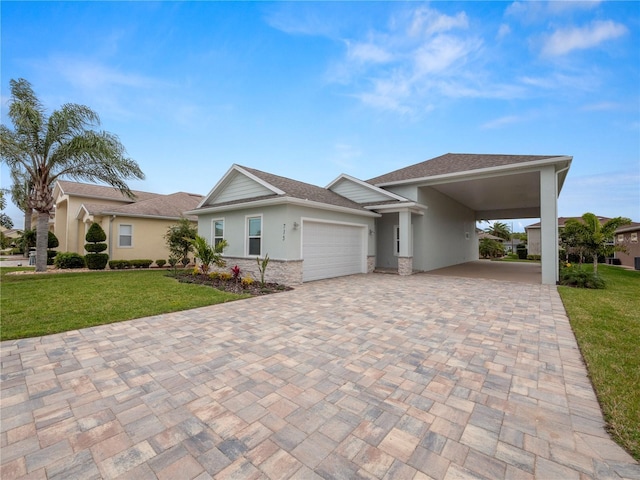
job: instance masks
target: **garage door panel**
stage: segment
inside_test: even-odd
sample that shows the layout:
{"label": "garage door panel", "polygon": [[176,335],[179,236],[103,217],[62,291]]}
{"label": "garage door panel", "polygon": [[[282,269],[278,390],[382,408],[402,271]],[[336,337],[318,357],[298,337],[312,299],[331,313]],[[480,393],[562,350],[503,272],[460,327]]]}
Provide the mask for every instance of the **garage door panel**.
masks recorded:
{"label": "garage door panel", "polygon": [[346,275],[364,272],[365,256],[363,233],[363,228],[355,226],[305,221],[303,225],[303,280],[307,281]]}

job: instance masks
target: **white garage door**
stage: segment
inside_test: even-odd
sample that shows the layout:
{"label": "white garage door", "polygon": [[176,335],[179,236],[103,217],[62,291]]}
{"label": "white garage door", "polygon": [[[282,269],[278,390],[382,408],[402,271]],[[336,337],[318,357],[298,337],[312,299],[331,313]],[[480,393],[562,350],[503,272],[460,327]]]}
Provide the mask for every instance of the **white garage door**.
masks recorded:
{"label": "white garage door", "polygon": [[302,247],[303,267],[303,281],[308,281],[366,272],[365,235],[367,230],[363,227],[340,224],[307,221],[303,221],[303,243]]}

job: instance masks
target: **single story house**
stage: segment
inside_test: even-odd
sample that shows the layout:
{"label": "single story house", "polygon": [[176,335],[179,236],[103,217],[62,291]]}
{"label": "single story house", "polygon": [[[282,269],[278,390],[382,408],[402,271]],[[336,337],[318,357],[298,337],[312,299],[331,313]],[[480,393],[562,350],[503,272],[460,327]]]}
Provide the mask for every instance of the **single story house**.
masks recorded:
{"label": "single story house", "polygon": [[637,239],[640,235],[640,223],[633,222],[632,224],[621,227],[616,230],[614,241],[616,247],[623,247],[624,250],[615,252],[614,258],[619,259],[622,265],[635,268],[636,270],[640,270],[640,260],[635,260],[640,258],[640,244]]}
{"label": "single story house", "polygon": [[[100,223],[107,236],[109,259],[118,260],[147,259],[168,259],[169,253],[164,237],[169,227],[173,225],[183,216],[183,212],[195,208],[202,200],[202,195],[180,192],[167,195],[138,191],[132,191],[136,198],[130,199],[113,187],[59,180],[53,190],[55,205],[54,232],[60,243],[57,250],[74,252],[84,255],[85,236],[92,222]],[[196,224],[196,217],[187,217]]]}
{"label": "single story house", "polygon": [[[528,254],[533,255],[541,255],[541,229],[540,222],[538,222],[525,227],[525,229],[527,236],[527,242]],[[557,221],[559,230],[564,228],[566,221],[570,219],[577,220],[581,220],[581,217],[558,217]],[[597,217],[601,224],[606,223],[611,218],[598,216]]]}
{"label": "single story house", "polygon": [[542,230],[542,283],[555,284],[558,279],[557,240],[557,199],[572,161],[569,156],[464,154],[450,153],[364,181],[345,174],[339,176],[324,188],[251,168],[233,164],[195,209],[184,213],[197,216],[199,234],[213,243],[225,238],[230,246],[224,251],[228,263],[237,265],[246,272],[257,276],[257,260],[268,255],[271,260],[267,272],[267,279],[292,284],[325,278],[373,271],[376,267],[397,269],[399,274],[408,275],[416,271],[428,271],[478,259],[478,242],[475,226],[477,221],[485,219],[541,218]]}

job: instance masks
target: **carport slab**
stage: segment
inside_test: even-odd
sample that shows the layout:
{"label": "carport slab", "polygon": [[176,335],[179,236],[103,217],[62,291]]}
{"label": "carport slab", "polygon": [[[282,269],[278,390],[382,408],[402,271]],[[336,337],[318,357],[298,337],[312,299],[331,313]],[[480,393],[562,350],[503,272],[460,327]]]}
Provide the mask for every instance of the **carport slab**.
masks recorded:
{"label": "carport slab", "polygon": [[289,292],[187,311],[1,344],[2,377],[1,478],[179,478],[183,479],[318,478],[500,478],[640,478],[640,466],[609,437],[557,291],[549,286],[425,275],[406,277],[371,274],[308,283]]}

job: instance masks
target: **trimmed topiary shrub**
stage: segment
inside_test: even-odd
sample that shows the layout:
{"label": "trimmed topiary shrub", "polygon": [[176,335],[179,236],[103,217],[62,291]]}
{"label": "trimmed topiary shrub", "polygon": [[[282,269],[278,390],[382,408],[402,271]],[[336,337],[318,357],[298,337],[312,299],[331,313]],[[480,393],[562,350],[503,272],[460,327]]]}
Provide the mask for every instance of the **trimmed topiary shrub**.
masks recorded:
{"label": "trimmed topiary shrub", "polygon": [[90,227],[84,239],[88,242],[84,247],[89,254],[86,255],[86,260],[88,268],[92,270],[101,270],[105,269],[109,258],[108,254],[100,253],[105,251],[108,247],[106,243],[102,243],[107,239],[106,235],[103,229],[98,223],[94,222]]}
{"label": "trimmed topiary shrub", "polygon": [[162,259],[160,259],[155,261],[156,265],[161,268],[167,263],[166,260]]}
{"label": "trimmed topiary shrub", "polygon": [[88,268],[92,270],[104,270],[107,264],[109,256],[108,254],[100,253],[93,253],[85,256],[86,263]]}
{"label": "trimmed topiary shrub", "polygon": [[59,241],[53,232],[48,231],[47,258],[47,265],[54,265],[54,259],[57,253],[54,249],[59,246]]}
{"label": "trimmed topiary shrub", "polygon": [[74,252],[60,252],[55,257],[54,264],[57,268],[64,269],[76,269],[85,267],[85,261],[84,257]]}

